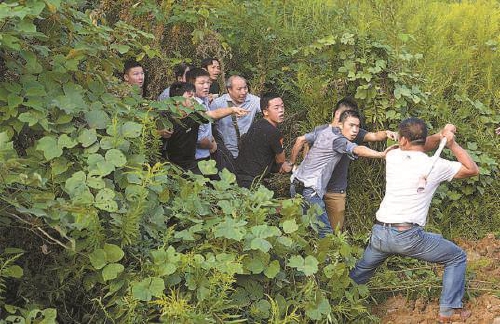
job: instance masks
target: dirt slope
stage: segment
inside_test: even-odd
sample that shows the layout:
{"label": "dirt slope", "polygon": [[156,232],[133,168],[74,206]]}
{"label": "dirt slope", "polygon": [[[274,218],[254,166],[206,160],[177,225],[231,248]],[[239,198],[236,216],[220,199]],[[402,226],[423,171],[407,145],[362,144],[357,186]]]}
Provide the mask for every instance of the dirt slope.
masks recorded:
{"label": "dirt slope", "polygon": [[[452,323],[496,324],[500,324],[500,240],[495,238],[493,233],[478,241],[470,241],[462,240],[457,243],[466,250],[468,257],[468,280],[467,285],[469,294],[473,296],[466,303],[466,307],[472,311],[472,316],[464,322],[457,319]],[[415,301],[407,300],[403,295],[390,298],[384,303],[374,307],[373,312],[382,319],[382,323],[390,324],[426,324],[435,323],[439,308],[437,300],[427,302],[420,299]]]}

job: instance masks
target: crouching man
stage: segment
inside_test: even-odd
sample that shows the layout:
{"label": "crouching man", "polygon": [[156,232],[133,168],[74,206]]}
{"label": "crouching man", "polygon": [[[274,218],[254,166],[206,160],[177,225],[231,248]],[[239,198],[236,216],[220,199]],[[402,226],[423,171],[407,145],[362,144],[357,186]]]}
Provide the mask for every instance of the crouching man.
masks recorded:
{"label": "crouching man", "polygon": [[[378,265],[391,255],[407,256],[444,265],[443,286],[440,301],[439,322],[446,323],[451,321],[455,313],[463,319],[470,317],[470,312],[463,310],[462,300],[465,290],[466,254],[460,247],[438,235],[424,231],[428,210],[434,193],[441,182],[455,179],[471,177],[478,174],[478,167],[469,155],[454,139],[455,126],[447,125],[441,133],[447,138],[447,145],[458,161],[450,161],[439,158],[432,166],[432,158],[423,153],[427,135],[427,127],[421,119],[409,118],[399,124],[399,148],[388,153],[386,157],[386,192],[376,216],[376,223],[373,227],[370,242],[362,257],[351,272],[350,277],[358,284],[365,284],[374,273]],[[418,189],[424,177],[426,184],[423,191]]]}

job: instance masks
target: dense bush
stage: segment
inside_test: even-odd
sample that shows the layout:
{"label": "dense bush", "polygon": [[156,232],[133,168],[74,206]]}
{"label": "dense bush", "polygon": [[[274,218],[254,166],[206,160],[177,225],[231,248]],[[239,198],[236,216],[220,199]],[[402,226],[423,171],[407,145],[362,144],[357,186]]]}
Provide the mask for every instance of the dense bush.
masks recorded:
{"label": "dense bush", "polygon": [[[25,319],[29,322],[92,322],[263,322],[276,323],[322,321],[337,322],[374,322],[366,307],[369,292],[365,286],[353,286],[347,275],[363,242],[383,193],[383,163],[361,160],[352,167],[349,206],[349,228],[354,237],[338,234],[319,241],[315,238],[314,209],[303,215],[299,200],[278,200],[263,186],[253,191],[237,188],[233,174],[223,172],[219,181],[183,174],[176,167],[158,160],[159,139],[156,134],[158,111],[179,109],[175,100],[158,103],[142,98],[116,78],[126,57],[142,59],[149,71],[149,96],[154,99],[170,79],[167,68],[187,56],[195,61],[206,54],[221,56],[227,73],[238,72],[248,77],[255,92],[267,88],[281,92],[286,99],[290,121],[283,126],[289,143],[298,134],[328,120],[332,104],[343,95],[354,94],[364,108],[367,129],[392,128],[407,115],[422,115],[434,130],[449,120],[458,124],[461,138],[482,168],[480,178],[445,186],[438,194],[432,213],[434,227],[448,234],[479,235],[499,225],[497,168],[498,140],[492,138],[492,130],[498,118],[498,30],[485,28],[476,38],[462,29],[468,43],[453,42],[451,50],[444,43],[451,35],[437,33],[439,22],[431,17],[452,7],[442,26],[451,33],[469,4],[433,3],[432,14],[408,16],[422,1],[399,5],[383,1],[360,2],[288,1],[279,6],[270,1],[212,2],[128,1],[84,1],[33,0],[0,2],[0,70],[4,79],[0,84],[0,184],[1,208],[0,301],[2,322]],[[443,59],[443,52],[458,59],[465,48],[486,58],[466,67]],[[492,21],[499,21],[498,4],[483,1],[476,6]],[[387,276],[392,286],[413,274],[394,272]],[[415,276],[434,280],[432,271],[415,272]],[[213,164],[201,165],[206,174],[214,172]],[[433,27],[425,30],[422,21]]]}

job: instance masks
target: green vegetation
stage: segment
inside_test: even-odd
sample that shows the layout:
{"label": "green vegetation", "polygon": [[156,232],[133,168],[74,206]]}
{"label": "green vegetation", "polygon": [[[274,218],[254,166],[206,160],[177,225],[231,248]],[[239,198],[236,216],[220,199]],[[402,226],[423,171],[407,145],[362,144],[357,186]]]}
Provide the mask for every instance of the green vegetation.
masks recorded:
{"label": "green vegetation", "polygon": [[[470,150],[481,168],[481,177],[443,186],[435,198],[431,216],[431,227],[450,237],[479,237],[500,226],[498,170],[498,140],[492,133],[500,121],[499,4],[493,0],[465,3],[415,1],[316,1],[183,1],[89,1],[27,0],[0,2],[0,109],[0,238],[0,322],[51,323],[56,322],[77,323],[101,322],[232,323],[375,322],[367,307],[371,292],[364,286],[354,286],[347,276],[366,238],[383,191],[383,165],[378,161],[357,161],[351,168],[348,210],[348,233],[316,240],[314,209],[303,215],[299,200],[274,199],[272,192],[262,187],[252,191],[236,187],[234,175],[224,171],[219,181],[210,181],[201,176],[185,176],[174,166],[158,161],[159,139],[155,132],[160,110],[179,111],[175,99],[159,103],[142,98],[118,79],[124,58],[134,57],[143,61],[149,72],[149,98],[155,98],[171,79],[170,67],[185,57],[197,59],[210,54],[221,58],[227,74],[236,72],[247,76],[255,93],[267,87],[284,95],[289,120],[284,126],[288,147],[295,136],[329,119],[332,105],[341,97],[352,93],[362,105],[367,129],[393,128],[407,115],[421,116],[434,131],[449,121],[459,126],[458,140]],[[388,272],[379,273],[370,286],[373,295],[402,285],[409,295],[436,295],[434,290],[420,292],[410,284],[416,280],[436,286],[435,270],[409,262],[387,262]],[[201,166],[206,175],[214,172],[213,164]]]}

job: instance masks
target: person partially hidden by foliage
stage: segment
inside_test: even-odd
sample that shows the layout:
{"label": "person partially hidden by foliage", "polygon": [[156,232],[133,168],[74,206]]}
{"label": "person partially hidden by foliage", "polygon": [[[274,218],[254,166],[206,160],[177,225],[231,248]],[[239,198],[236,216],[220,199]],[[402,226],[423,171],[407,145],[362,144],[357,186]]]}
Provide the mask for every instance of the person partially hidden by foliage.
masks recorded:
{"label": "person partially hidden by foliage", "polygon": [[253,121],[256,114],[261,113],[260,106],[260,98],[248,92],[248,87],[246,79],[237,75],[233,75],[227,79],[226,84],[227,93],[215,99],[210,105],[211,110],[219,109],[224,107],[235,106],[249,110],[249,114],[241,118],[234,118],[226,117],[217,121],[217,128],[227,149],[229,150],[234,158],[237,158],[239,151],[241,136],[247,133]]}
{"label": "person partially hidden by foliage", "polygon": [[[217,168],[220,171],[225,168],[234,173],[235,172],[234,163],[231,153],[227,150],[215,124],[211,122],[210,123],[202,125],[199,129],[196,157],[197,160],[207,160],[211,159],[215,160]],[[209,88],[211,83],[210,78],[210,74],[206,70],[199,68],[192,68],[186,75],[187,81],[193,84],[196,90],[195,97],[198,102],[204,106],[206,111],[209,111]]]}
{"label": "person partially hidden by foliage", "polygon": [[145,75],[144,70],[141,64],[134,60],[127,60],[124,64],[123,77],[124,81],[133,86],[139,87],[137,88],[142,97],[144,95],[144,91]]}
{"label": "person partially hidden by foliage", "polygon": [[[337,227],[342,230],[345,217],[346,191],[348,183],[348,170],[350,159],[347,154],[343,154],[335,167],[327,184],[325,193],[323,199],[330,224],[333,229]],[[349,110],[358,111],[358,104],[350,97],[346,97],[337,102],[332,114],[333,118],[331,124],[326,124],[315,127],[313,131],[297,138],[291,152],[290,163],[295,164],[298,155],[306,143],[311,147],[314,143],[321,132],[325,129],[331,127],[338,127],[340,124],[340,116],[344,111]],[[396,139],[396,133],[388,130],[373,132],[369,132],[359,127],[357,135],[351,141],[356,144],[360,145],[365,142],[375,142],[387,140],[387,138]]]}
{"label": "person partially hidden by foliage", "polygon": [[272,172],[286,173],[291,171],[291,167],[290,163],[286,161],[286,156],[283,147],[283,137],[277,126],[283,122],[285,109],[283,101],[277,94],[271,93],[266,93],[261,97],[260,104],[261,110],[264,117],[251,125],[247,133],[242,139],[241,148],[236,163],[237,180],[239,185],[246,188],[250,188],[254,182],[259,180]]}
{"label": "person partially hidden by foliage", "polygon": [[384,158],[387,151],[381,152],[376,151],[364,146],[359,146],[355,143],[351,142],[356,138],[360,130],[360,116],[355,110],[345,110],[340,116],[339,123],[335,123],[335,118],[327,127],[319,131],[315,138],[314,143],[304,160],[293,174],[291,178],[292,182],[290,189],[292,198],[298,193],[301,194],[310,205],[316,205],[320,207],[323,212],[317,216],[319,226],[318,231],[320,239],[326,235],[333,232],[332,226],[327,216],[323,198],[327,189],[327,185],[332,174],[337,167],[341,167],[340,162],[344,156],[350,159],[356,159],[358,156],[372,158]]}
{"label": "person partially hidden by foliage", "polygon": [[209,91],[209,100],[210,102],[217,97],[221,92],[220,86],[218,82],[218,78],[221,73],[221,67],[220,62],[217,58],[213,57],[202,59],[201,64],[201,68],[205,70],[209,73],[211,83]]}
{"label": "person partially hidden by foliage", "polygon": [[247,114],[246,110],[236,107],[221,109],[214,111],[198,111],[194,110],[195,85],[184,82],[175,82],[170,87],[170,93],[172,97],[182,97],[185,99],[181,103],[184,108],[188,108],[189,114],[182,109],[179,109],[180,116],[175,116],[171,113],[167,115],[173,125],[173,129],[170,136],[163,136],[163,140],[162,155],[185,170],[191,171],[197,174],[201,174],[195,158],[198,136],[198,132],[199,126],[210,122],[207,116],[214,119],[222,118],[232,114],[243,116]]}
{"label": "person partially hidden by foliage", "polygon": [[[439,158],[433,164],[433,158],[424,153],[427,134],[426,124],[421,119],[409,118],[399,124],[399,148],[386,154],[386,193],[376,214],[376,222],[372,229],[371,238],[362,258],[350,272],[350,276],[357,284],[364,284],[372,277],[377,267],[387,258],[392,255],[407,256],[444,265],[443,282],[438,319],[440,323],[451,322],[455,314],[463,320],[470,316],[470,312],[463,310],[462,300],[465,290],[466,254],[460,247],[438,235],[424,231],[428,211],[434,193],[441,182],[476,176],[479,172],[478,167],[469,154],[455,141],[454,134],[456,130],[455,126],[449,124],[442,130],[442,134],[447,140],[446,144],[458,161],[451,161]],[[420,186],[424,190],[418,190]]]}
{"label": "person partially hidden by foliage", "polygon": [[[192,67],[186,63],[181,63],[176,65],[175,65],[173,70],[175,79],[178,82],[186,82],[186,74]],[[168,87],[159,95],[158,100],[162,100],[166,99],[170,97],[170,87]]]}

